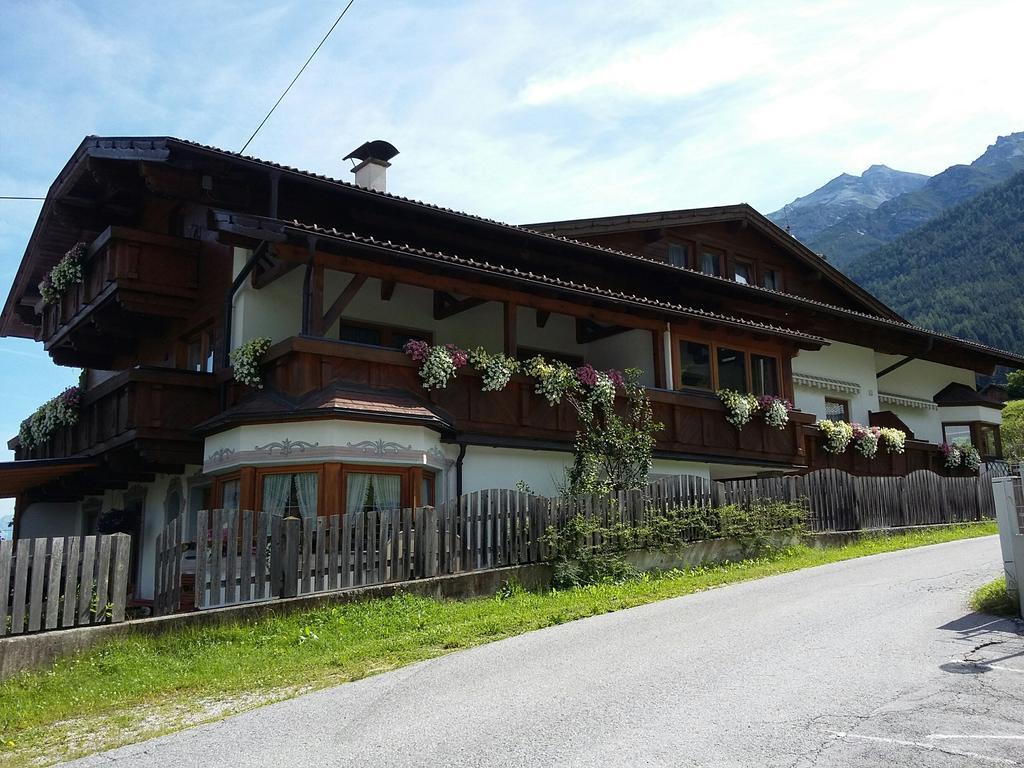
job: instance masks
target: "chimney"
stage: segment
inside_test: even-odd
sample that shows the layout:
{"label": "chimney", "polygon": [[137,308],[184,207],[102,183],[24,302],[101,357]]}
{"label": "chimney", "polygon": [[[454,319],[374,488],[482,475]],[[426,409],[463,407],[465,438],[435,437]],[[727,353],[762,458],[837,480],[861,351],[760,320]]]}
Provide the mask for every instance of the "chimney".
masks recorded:
{"label": "chimney", "polygon": [[381,192],[386,192],[386,170],[390,165],[389,161],[400,152],[390,143],[382,140],[373,140],[365,143],[346,156],[344,160],[352,159],[355,164],[352,170],[355,176],[355,185]]}

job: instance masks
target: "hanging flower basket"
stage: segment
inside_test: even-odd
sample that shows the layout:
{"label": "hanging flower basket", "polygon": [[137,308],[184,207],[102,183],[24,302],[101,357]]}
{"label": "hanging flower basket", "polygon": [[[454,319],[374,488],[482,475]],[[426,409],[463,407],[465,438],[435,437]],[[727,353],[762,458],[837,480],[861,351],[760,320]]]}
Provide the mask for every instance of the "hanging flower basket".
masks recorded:
{"label": "hanging flower basket", "polygon": [[825,438],[824,449],[827,453],[836,455],[844,453],[853,439],[853,429],[851,425],[842,421],[826,420],[818,421],[816,425]]}
{"label": "hanging flower basket", "polygon": [[260,366],[261,361],[271,345],[271,339],[264,337],[257,337],[243,343],[230,352],[230,360],[235,380],[242,384],[258,389],[263,389],[263,384]]}
{"label": "hanging flower basket", "polygon": [[766,424],[771,427],[778,429],[785,429],[789,421],[789,412],[794,409],[792,403],[788,400],[771,395],[765,395],[757,398],[758,408]]}
{"label": "hanging flower basket", "polygon": [[54,304],[60,301],[61,297],[73,286],[82,282],[83,278],[82,261],[87,249],[86,243],[81,242],[73,246],[50,271],[46,278],[39,284],[39,290],[45,305]]}
{"label": "hanging flower basket", "polygon": [[81,393],[80,387],[72,386],[43,404],[27,419],[22,422],[19,429],[19,443],[23,449],[30,449],[46,443],[59,428],[78,424]]}
{"label": "hanging flower basket", "polygon": [[882,427],[879,431],[879,444],[889,455],[898,455],[905,453],[906,433],[899,429],[888,427]]}
{"label": "hanging flower basket", "polygon": [[734,390],[724,389],[717,392],[719,398],[725,407],[727,421],[738,429],[742,429],[753,417],[759,407],[759,402],[757,397],[751,394],[741,393]]}
{"label": "hanging flower basket", "polygon": [[877,453],[880,439],[880,429],[876,427],[867,427],[855,423],[850,425],[851,427],[854,447],[857,452],[865,458],[870,459],[874,458]]}

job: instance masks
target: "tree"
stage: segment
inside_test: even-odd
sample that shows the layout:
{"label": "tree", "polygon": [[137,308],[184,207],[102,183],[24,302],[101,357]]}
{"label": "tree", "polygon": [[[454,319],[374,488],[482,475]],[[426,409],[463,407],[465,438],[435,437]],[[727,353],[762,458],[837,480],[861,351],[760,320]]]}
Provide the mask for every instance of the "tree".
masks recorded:
{"label": "tree", "polygon": [[1024,461],[1024,399],[1018,399],[1007,403],[1002,412],[1002,420],[1001,431],[1003,454],[1006,459],[1012,461]]}
{"label": "tree", "polygon": [[1024,399],[1024,370],[1017,370],[1009,373],[1007,377],[1008,396],[1011,401]]}

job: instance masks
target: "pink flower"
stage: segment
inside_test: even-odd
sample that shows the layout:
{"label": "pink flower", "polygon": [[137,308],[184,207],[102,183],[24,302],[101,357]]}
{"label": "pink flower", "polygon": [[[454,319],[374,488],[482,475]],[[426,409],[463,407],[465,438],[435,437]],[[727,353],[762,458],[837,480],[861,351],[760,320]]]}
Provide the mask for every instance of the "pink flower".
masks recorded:
{"label": "pink flower", "polygon": [[414,362],[423,362],[426,358],[429,350],[429,346],[426,342],[419,340],[410,340],[404,345],[403,350]]}
{"label": "pink flower", "polygon": [[468,353],[453,344],[449,343],[446,348],[450,355],[454,366],[457,369],[464,367],[468,362]]}
{"label": "pink flower", "polygon": [[578,381],[585,386],[591,387],[597,384],[598,376],[597,371],[589,364],[585,364],[575,370],[575,374]]}
{"label": "pink flower", "polygon": [[605,372],[607,376],[616,388],[625,388],[626,382],[623,373],[616,369],[610,369]]}

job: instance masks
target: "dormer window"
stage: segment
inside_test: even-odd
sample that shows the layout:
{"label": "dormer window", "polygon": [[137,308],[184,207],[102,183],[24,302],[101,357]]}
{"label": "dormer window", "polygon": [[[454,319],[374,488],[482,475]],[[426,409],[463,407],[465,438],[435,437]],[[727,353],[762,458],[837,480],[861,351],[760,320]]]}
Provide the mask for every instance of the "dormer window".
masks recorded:
{"label": "dormer window", "polygon": [[773,290],[782,290],[782,285],[781,272],[777,269],[773,267],[765,267],[762,271],[762,283],[763,287]]}
{"label": "dormer window", "polygon": [[733,279],[738,283],[748,285],[754,283],[754,273],[753,264],[746,261],[736,260],[733,266]]}
{"label": "dormer window", "polygon": [[722,269],[723,253],[711,249],[704,249],[701,253],[699,266],[702,273],[718,277],[722,277]]}
{"label": "dormer window", "polygon": [[676,267],[687,267],[689,247],[685,244],[675,243],[668,244],[668,263]]}

